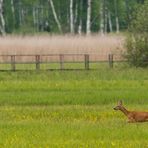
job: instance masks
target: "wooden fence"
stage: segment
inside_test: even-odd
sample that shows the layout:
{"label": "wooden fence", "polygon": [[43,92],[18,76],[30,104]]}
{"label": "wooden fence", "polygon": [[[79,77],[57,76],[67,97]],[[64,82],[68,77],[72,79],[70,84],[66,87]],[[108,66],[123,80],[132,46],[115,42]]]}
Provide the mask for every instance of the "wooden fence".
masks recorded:
{"label": "wooden fence", "polygon": [[[47,55],[0,55],[0,64],[7,65],[9,64],[11,68],[10,69],[10,70],[15,71],[17,70],[16,65],[19,64],[34,64],[36,70],[40,70],[41,63],[42,64],[55,63],[59,63],[59,70],[68,70],[68,69],[64,67],[65,63],[84,63],[84,65],[83,69],[88,70],[90,69],[90,63],[101,62],[108,62],[108,66],[111,68],[113,68],[114,64],[114,62],[120,62],[124,60],[121,55],[109,54],[104,55],[88,54],[49,54]],[[50,67],[47,69],[50,70]],[[4,65],[3,67],[5,67]],[[5,70],[4,68],[3,70]]]}

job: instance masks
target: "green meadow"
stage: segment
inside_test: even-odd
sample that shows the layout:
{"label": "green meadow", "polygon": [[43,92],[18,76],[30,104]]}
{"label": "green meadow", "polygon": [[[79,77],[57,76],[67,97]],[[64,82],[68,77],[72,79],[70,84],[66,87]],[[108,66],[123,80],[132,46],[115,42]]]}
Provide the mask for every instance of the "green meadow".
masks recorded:
{"label": "green meadow", "polygon": [[126,108],[131,110],[148,111],[148,69],[132,68],[124,67],[120,67],[116,67],[112,69],[106,67],[95,70],[63,71],[19,71],[13,72],[7,71],[0,72],[0,147],[37,148],[35,147],[46,148],[76,148],[81,147],[85,148],[89,147],[94,148],[110,148],[114,147],[121,148],[148,148],[148,123],[134,123],[130,124],[126,122],[126,117],[119,111],[117,112],[112,109],[117,103],[118,100],[122,100]]}

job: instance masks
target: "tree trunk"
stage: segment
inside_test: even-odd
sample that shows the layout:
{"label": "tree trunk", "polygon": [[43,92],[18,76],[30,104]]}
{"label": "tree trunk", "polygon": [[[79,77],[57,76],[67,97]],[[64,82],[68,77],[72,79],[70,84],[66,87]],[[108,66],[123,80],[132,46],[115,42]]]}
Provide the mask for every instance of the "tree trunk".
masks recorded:
{"label": "tree trunk", "polygon": [[11,0],[11,10],[14,17],[15,10],[14,9],[14,2],[15,1]]}
{"label": "tree trunk", "polygon": [[2,35],[5,35],[6,34],[5,29],[5,22],[3,14],[3,0],[0,0],[0,31]]}
{"label": "tree trunk", "polygon": [[82,33],[82,20],[80,18],[78,29],[78,34],[81,35]]}
{"label": "tree trunk", "polygon": [[106,2],[105,0],[104,9],[104,33],[107,33],[108,21],[108,13],[107,15],[108,12]]}
{"label": "tree trunk", "polygon": [[102,36],[104,33],[104,0],[101,0],[100,3],[100,32]]}
{"label": "tree trunk", "polygon": [[75,7],[75,11],[74,22],[74,26],[76,26],[78,18],[78,3],[74,4],[77,5]]}
{"label": "tree trunk", "polygon": [[119,33],[119,22],[118,15],[117,4],[117,0],[114,0],[115,10],[115,15],[116,27],[116,32]]}
{"label": "tree trunk", "polygon": [[91,0],[88,0],[87,13],[87,20],[86,29],[86,33],[88,36],[91,32]]}
{"label": "tree trunk", "polygon": [[73,8],[73,0],[70,0],[70,31],[72,35],[74,32],[74,21]]}
{"label": "tree trunk", "polygon": [[83,7],[82,9],[83,5],[83,1],[81,0],[79,1],[79,4],[78,15],[79,13],[78,18],[78,22],[79,20],[78,25],[78,30],[77,31],[80,36],[82,33],[82,15]]}
{"label": "tree trunk", "polygon": [[13,26],[12,26],[14,30],[15,24],[15,11],[14,4],[14,0],[11,0],[11,6],[12,16],[13,20],[12,18],[13,24]]}
{"label": "tree trunk", "polygon": [[109,10],[108,13],[108,17],[109,29],[111,33],[113,31],[112,26],[111,14]]}
{"label": "tree trunk", "polygon": [[56,13],[54,5],[52,0],[48,0],[48,1],[50,4],[52,9],[53,15],[58,27],[59,31],[62,32],[61,24],[60,23]]}

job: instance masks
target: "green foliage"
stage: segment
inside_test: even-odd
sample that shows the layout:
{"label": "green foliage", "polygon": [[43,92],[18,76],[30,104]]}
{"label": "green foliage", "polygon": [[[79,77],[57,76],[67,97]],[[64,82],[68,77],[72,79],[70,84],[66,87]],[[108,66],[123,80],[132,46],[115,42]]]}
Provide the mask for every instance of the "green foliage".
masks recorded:
{"label": "green foliage", "polygon": [[[28,30],[23,28],[30,28],[31,32],[42,32],[47,31],[53,33],[59,33],[59,31],[53,15],[53,14],[49,1],[47,0],[41,1],[43,0],[5,0],[4,3],[4,15],[6,26],[6,32],[9,33],[19,33],[24,32],[28,33]],[[115,17],[117,13],[119,20],[120,29],[123,30],[127,29],[127,27],[129,23],[129,17],[131,16],[131,12],[132,12],[135,4],[137,4],[137,1],[133,0],[127,1],[126,5],[124,0],[118,0],[117,3],[117,11],[116,13],[115,11],[115,7],[114,0],[109,0],[107,1],[103,1],[101,2],[105,2],[104,5],[103,11],[104,15],[104,20],[106,21],[107,27],[107,31],[109,31],[109,19],[108,14],[110,13],[111,17],[112,29],[114,32],[116,29],[116,21]],[[68,0],[53,0],[53,2],[57,16],[61,25],[63,34],[64,33],[69,33],[70,31],[70,1]],[[87,0],[74,0],[73,3],[73,7],[74,23],[75,33],[78,33],[78,29],[81,21],[82,21],[82,32],[86,32],[87,10]],[[96,0],[92,0],[91,7],[92,7],[91,12],[91,32],[98,32],[100,28],[100,3],[101,1]],[[49,24],[49,30],[43,29],[46,27],[45,22]],[[13,9],[14,7],[14,13],[13,11],[12,7]],[[12,4],[11,2],[13,2],[13,6]]]}
{"label": "green foliage", "polygon": [[146,1],[144,5],[139,5],[137,8],[136,14],[134,14],[134,20],[132,22],[129,31],[130,29],[130,34],[127,39],[126,44],[127,50],[126,57],[131,65],[133,65],[137,67],[147,67],[148,65],[148,1]]}
{"label": "green foliage", "polygon": [[11,5],[10,0],[5,0],[4,3],[4,17],[6,25],[5,28],[6,26],[6,32],[8,33],[12,33],[12,31],[13,31],[15,26],[15,22],[14,15],[13,16]]}

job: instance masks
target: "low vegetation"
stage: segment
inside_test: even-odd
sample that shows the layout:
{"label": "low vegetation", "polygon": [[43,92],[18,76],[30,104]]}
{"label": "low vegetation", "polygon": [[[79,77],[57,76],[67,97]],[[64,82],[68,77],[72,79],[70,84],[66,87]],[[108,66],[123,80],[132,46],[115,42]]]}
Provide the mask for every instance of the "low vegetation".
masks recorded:
{"label": "low vegetation", "polygon": [[106,68],[100,68],[100,70],[80,71],[57,71],[47,72],[43,71],[37,72],[33,71],[5,72],[0,72],[0,91],[1,89],[0,98],[0,146],[3,147],[125,147],[125,143],[129,148],[144,147],[148,147],[147,136],[148,138],[148,131],[146,130],[148,127],[147,123],[126,124],[126,119],[122,113],[113,111],[113,108],[119,99],[122,99],[127,108],[147,111],[148,107],[147,91],[148,87],[148,80],[147,69],[124,68],[116,68],[112,69]]}

